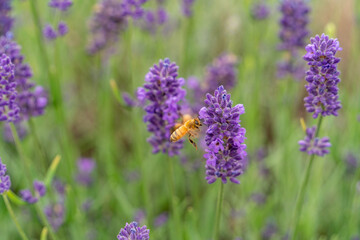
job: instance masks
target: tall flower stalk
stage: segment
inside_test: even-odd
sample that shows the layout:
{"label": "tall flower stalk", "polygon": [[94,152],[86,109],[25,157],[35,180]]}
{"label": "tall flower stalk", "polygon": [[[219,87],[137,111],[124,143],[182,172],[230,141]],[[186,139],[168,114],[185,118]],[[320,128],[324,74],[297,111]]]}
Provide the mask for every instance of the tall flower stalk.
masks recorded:
{"label": "tall flower stalk", "polygon": [[306,46],[306,53],[303,60],[307,61],[310,68],[306,73],[306,78],[307,84],[305,87],[309,94],[304,100],[307,112],[312,113],[312,117],[316,119],[319,117],[317,126],[306,129],[306,136],[304,140],[299,141],[300,151],[306,152],[310,156],[299,191],[296,201],[292,224],[291,235],[291,239],[295,239],[298,233],[298,223],[301,216],[303,202],[311,171],[315,155],[323,156],[329,153],[328,149],[331,145],[328,137],[319,139],[319,133],[323,117],[331,115],[338,116],[337,111],[341,108],[341,104],[338,98],[338,89],[337,85],[340,81],[339,77],[340,73],[337,69],[337,65],[341,60],[334,55],[341,50],[337,39],[331,39],[323,33],[320,38],[319,34],[309,40],[312,42]]}

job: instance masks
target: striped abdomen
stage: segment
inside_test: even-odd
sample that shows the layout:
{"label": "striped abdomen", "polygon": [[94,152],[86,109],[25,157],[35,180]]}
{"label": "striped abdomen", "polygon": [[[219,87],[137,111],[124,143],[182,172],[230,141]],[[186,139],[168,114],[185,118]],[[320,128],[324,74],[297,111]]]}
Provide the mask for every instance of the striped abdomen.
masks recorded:
{"label": "striped abdomen", "polygon": [[188,128],[185,124],[183,125],[178,128],[171,134],[170,138],[171,142],[175,142],[179,140],[190,130]]}

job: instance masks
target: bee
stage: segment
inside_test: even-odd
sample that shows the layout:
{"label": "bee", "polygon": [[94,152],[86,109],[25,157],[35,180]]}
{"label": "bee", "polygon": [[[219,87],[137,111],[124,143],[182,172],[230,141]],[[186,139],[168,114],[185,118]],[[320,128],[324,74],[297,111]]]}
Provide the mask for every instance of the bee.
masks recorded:
{"label": "bee", "polygon": [[202,126],[201,122],[199,118],[193,118],[189,115],[187,114],[183,116],[183,124],[179,123],[174,126],[174,130],[175,129],[172,133],[170,137],[170,142],[174,142],[178,141],[187,134],[188,134],[188,138],[191,144],[197,149],[197,146],[193,139],[193,138],[197,136],[200,130],[201,125]]}

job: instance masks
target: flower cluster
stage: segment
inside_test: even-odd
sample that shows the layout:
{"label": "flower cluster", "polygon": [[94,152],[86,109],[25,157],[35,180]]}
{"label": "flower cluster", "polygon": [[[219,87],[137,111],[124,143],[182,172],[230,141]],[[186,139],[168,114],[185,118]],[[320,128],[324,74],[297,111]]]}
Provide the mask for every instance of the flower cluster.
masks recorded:
{"label": "flower cluster", "polygon": [[72,0],[50,0],[49,4],[49,8],[50,7],[57,9],[61,11],[66,11],[72,6],[73,2]]}
{"label": "flower cluster", "polygon": [[263,20],[267,18],[268,18],[269,14],[270,14],[270,10],[267,4],[263,3],[255,3],[252,8],[252,17],[257,20]]}
{"label": "flower cluster", "polygon": [[163,25],[167,22],[168,18],[168,14],[164,8],[160,7],[154,10],[147,10],[145,11],[140,23],[143,29],[151,33],[156,33],[158,27],[162,26]]}
{"label": "flower cluster", "polygon": [[1,158],[0,159],[0,194],[2,194],[10,189],[11,184],[10,177],[7,175],[6,174],[7,169],[5,164],[2,163]]}
{"label": "flower cluster", "polygon": [[10,58],[5,54],[0,55],[0,121],[4,121],[13,122],[17,121],[19,118],[19,107],[16,101],[17,94],[16,87],[17,84],[15,80],[14,73],[15,67],[12,63]]}
{"label": "flower cluster", "polygon": [[48,98],[47,93],[44,88],[40,86],[35,84],[29,80],[32,76],[32,72],[30,66],[24,63],[24,56],[20,53],[21,47],[7,36],[2,36],[0,39],[0,54],[4,54],[8,55],[12,63],[15,63],[14,74],[14,81],[16,84],[17,96],[15,102],[20,108],[20,120],[26,120],[32,117],[39,116],[43,114],[46,107],[48,103]]}
{"label": "flower cluster", "polygon": [[205,141],[207,146],[205,156],[206,160],[206,179],[210,185],[219,178],[225,183],[229,180],[235,183],[240,183],[236,178],[243,173],[246,166],[246,158],[247,154],[245,150],[247,145],[244,144],[246,130],[241,127],[239,117],[246,112],[242,104],[238,104],[234,107],[229,95],[222,85],[214,92],[214,95],[208,94],[206,95],[205,104],[207,106],[202,108],[199,113],[199,117],[202,121],[203,124],[207,126]]}
{"label": "flower cluster", "polygon": [[146,225],[139,227],[137,222],[132,222],[129,224],[130,223],[126,223],[125,227],[121,229],[117,237],[118,240],[130,240],[128,239],[135,240],[148,240],[149,238],[149,234],[150,230],[148,229],[147,229]]}
{"label": "flower cluster", "polygon": [[94,54],[110,46],[118,40],[120,33],[124,31],[127,28],[128,18],[140,19],[143,16],[145,11],[143,10],[142,5],[148,0],[126,0],[122,1],[118,0],[103,0],[94,6],[94,14],[90,21],[90,30],[92,34],[92,39],[88,46],[88,51],[90,54]]}
{"label": "flower cluster", "polygon": [[[68,32],[68,27],[66,23],[62,21],[61,21],[57,24],[57,28],[55,31],[54,27],[49,24],[46,24],[43,29],[43,36],[48,40],[54,40],[59,37],[62,36],[66,35]],[[73,2],[72,0],[50,0],[49,4],[49,8],[50,7],[62,12],[66,12],[72,6]]]}
{"label": "flower cluster", "polygon": [[91,175],[96,165],[94,159],[90,158],[81,158],[77,161],[78,173],[76,179],[78,183],[85,186],[89,186],[91,185],[93,180]]}
{"label": "flower cluster", "polygon": [[303,76],[304,69],[302,64],[298,62],[299,56],[297,51],[305,46],[305,38],[308,36],[309,32],[306,27],[309,21],[308,16],[310,10],[304,0],[283,0],[280,7],[280,10],[282,14],[282,17],[280,21],[281,29],[279,35],[281,42],[278,49],[283,50],[288,52],[288,56],[287,59],[279,63],[278,68],[278,73],[279,77],[283,77],[289,73],[297,79],[302,79],[304,75]]}
{"label": "flower cluster", "polygon": [[328,137],[320,138],[316,137],[316,132],[317,128],[318,127],[314,126],[306,129],[306,134],[305,139],[298,142],[300,146],[300,151],[305,152],[310,155],[314,155],[323,156],[329,153],[328,149],[331,145]]}
{"label": "flower cluster", "polygon": [[10,17],[11,7],[11,0],[2,0],[0,3],[0,36],[4,35],[11,30],[13,23],[13,18]]}
{"label": "flower cluster", "polygon": [[196,0],[182,0],[182,9],[183,15],[187,17],[191,17],[193,12],[192,8],[195,1]]}
{"label": "flower cluster", "polygon": [[178,67],[173,61],[172,64],[168,58],[160,60],[158,65],[155,64],[145,76],[145,83],[143,87],[138,88],[137,95],[138,100],[144,107],[146,114],[143,121],[146,122],[148,131],[154,134],[147,140],[153,147],[153,153],[161,152],[170,154],[169,156],[177,155],[183,146],[183,142],[182,140],[172,143],[170,141],[170,137],[171,131],[180,117],[181,107],[180,102],[184,99],[186,92],[182,87],[185,82],[183,78],[178,78]]}
{"label": "flower cluster", "polygon": [[[225,89],[232,89],[235,85],[237,76],[236,65],[238,61],[236,56],[232,54],[228,53],[222,53],[219,57],[215,59],[211,65],[207,67],[203,83],[201,86],[197,79],[192,77],[188,79],[188,83],[189,87],[192,91],[194,100],[204,99],[203,98],[207,93],[212,92],[217,89],[218,86],[223,85]],[[198,112],[203,105],[195,103],[192,107],[194,112]]]}
{"label": "flower cluster", "polygon": [[33,187],[35,191],[35,196],[33,195],[29,189],[27,189],[20,191],[20,195],[23,200],[31,204],[38,202],[38,200],[46,194],[46,188],[43,182],[38,181],[34,181],[33,183]]}
{"label": "flower cluster", "polygon": [[47,205],[44,209],[45,216],[46,216],[49,222],[55,231],[57,231],[62,224],[64,223],[65,217],[65,186],[60,180],[56,179],[55,179],[52,184],[57,194],[56,195],[57,201],[54,203]]}
{"label": "flower cluster", "polygon": [[304,60],[307,61],[310,68],[306,73],[306,80],[307,82],[306,89],[309,95],[304,98],[306,110],[310,113],[313,113],[313,118],[317,118],[319,115],[326,116],[332,115],[336,116],[338,115],[337,111],[341,108],[341,103],[338,99],[338,88],[337,86],[340,81],[339,75],[340,73],[337,69],[337,65],[340,61],[340,58],[334,57],[338,51],[342,50],[337,39],[332,39],[322,33],[321,37],[317,35],[313,38],[311,38],[311,43],[307,45],[305,49],[307,52],[304,57]]}

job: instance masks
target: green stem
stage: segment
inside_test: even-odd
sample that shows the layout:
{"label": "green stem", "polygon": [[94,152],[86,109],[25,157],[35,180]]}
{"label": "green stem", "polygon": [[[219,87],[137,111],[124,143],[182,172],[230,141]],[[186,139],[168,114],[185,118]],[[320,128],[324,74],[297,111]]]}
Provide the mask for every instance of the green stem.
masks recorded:
{"label": "green stem", "polygon": [[45,225],[49,231],[49,233],[51,237],[53,240],[57,240],[57,238],[54,232],[52,227],[49,223],[47,218],[46,217],[44,213],[41,209],[39,203],[39,202],[35,204],[35,208],[37,213],[41,220],[44,226]]}
{"label": "green stem", "polygon": [[174,224],[173,229],[177,240],[178,239],[182,239],[181,232],[179,229],[181,223],[180,222],[180,218],[177,209],[177,200],[175,192],[174,173],[173,159],[171,157],[167,157],[168,165],[168,177],[170,192],[171,202],[172,208],[172,212],[174,219]]}
{"label": "green stem", "polygon": [[2,195],[3,198],[7,209],[13,221],[16,226],[18,232],[23,240],[29,240],[29,239],[24,232],[19,223],[14,213],[10,203],[5,193],[4,195]]}
{"label": "green stem", "polygon": [[215,240],[219,239],[219,231],[221,216],[221,212],[223,203],[224,193],[224,185],[220,180],[220,186],[218,194],[216,210],[216,215],[214,229],[213,240]]}
{"label": "green stem", "polygon": [[30,130],[32,135],[37,149],[43,164],[43,168],[46,169],[47,162],[47,158],[44,150],[41,145],[37,132],[36,127],[32,118],[30,116],[28,123],[29,121]]}
{"label": "green stem", "polygon": [[[314,154],[310,156],[310,158],[308,164],[306,168],[305,174],[296,200],[295,209],[293,220],[293,230],[290,235],[292,237],[289,239],[295,239],[298,229],[298,225],[299,219],[301,215],[303,202],[304,200],[305,193],[309,178],[315,155]],[[318,136],[322,121],[322,116],[320,116],[317,126],[317,129],[315,134],[315,138],[318,137]]]}

